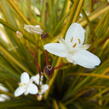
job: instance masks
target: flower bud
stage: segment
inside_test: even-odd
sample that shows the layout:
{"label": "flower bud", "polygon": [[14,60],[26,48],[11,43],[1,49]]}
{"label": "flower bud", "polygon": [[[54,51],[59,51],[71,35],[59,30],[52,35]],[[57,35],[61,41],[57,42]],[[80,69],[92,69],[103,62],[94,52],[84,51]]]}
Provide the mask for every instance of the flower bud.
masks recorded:
{"label": "flower bud", "polygon": [[44,70],[45,74],[49,77],[51,77],[54,71],[54,67],[50,65],[47,65]]}
{"label": "flower bud", "polygon": [[25,30],[30,33],[36,34],[40,34],[40,36],[43,32],[43,31],[40,26],[41,25],[34,25],[36,26],[32,25],[26,25],[25,23],[24,28]]}
{"label": "flower bud", "polygon": [[41,38],[44,39],[48,37],[48,34],[47,33],[43,33],[42,35],[41,33]]}
{"label": "flower bud", "polygon": [[22,38],[23,36],[23,35],[20,31],[16,31],[16,35],[18,38]]}

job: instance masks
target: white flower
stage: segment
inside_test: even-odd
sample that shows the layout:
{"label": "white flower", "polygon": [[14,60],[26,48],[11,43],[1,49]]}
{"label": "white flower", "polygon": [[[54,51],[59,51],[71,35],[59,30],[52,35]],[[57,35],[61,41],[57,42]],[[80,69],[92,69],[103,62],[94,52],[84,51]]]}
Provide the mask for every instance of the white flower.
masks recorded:
{"label": "white flower", "polygon": [[32,33],[39,34],[41,35],[43,32],[43,31],[40,26],[41,25],[34,25],[36,26],[32,25],[24,25],[24,29],[28,32]]}
{"label": "white flower", "polygon": [[[10,99],[9,96],[8,96],[5,94],[0,94],[0,102],[3,102]],[[0,85],[0,90],[6,92],[8,92],[8,89],[1,84]]]}
{"label": "white flower", "polygon": [[48,89],[50,87],[46,84],[42,85],[41,84],[41,89],[39,93],[40,95],[45,93]]}
{"label": "white flower", "polygon": [[88,50],[89,45],[85,44],[84,45],[85,31],[80,24],[76,23],[73,23],[69,28],[66,34],[65,40],[63,39],[60,40],[60,43],[50,43],[45,45],[44,48],[45,49],[49,52],[55,55],[66,58],[69,62],[80,65],[81,66],[88,68],[93,68],[98,65],[100,64],[100,60],[97,56],[86,50],[87,48]]}
{"label": "white flower", "polygon": [[43,78],[43,76],[39,74],[36,75],[31,77],[32,81],[34,81],[37,85],[42,84]]}
{"label": "white flower", "polygon": [[41,85],[40,90],[37,96],[37,100],[40,101],[42,100],[43,96],[42,96],[48,89],[49,87],[46,83],[45,85]]}
{"label": "white flower", "polygon": [[40,91],[37,93],[41,95],[43,94],[48,90],[49,86],[47,84],[43,84],[43,76],[38,74],[37,75],[30,78],[38,85],[40,85]]}
{"label": "white flower", "polygon": [[[18,88],[15,90],[14,94],[16,97],[22,95],[22,94],[26,95],[30,93],[31,94],[38,94],[42,95],[43,94],[48,90],[49,86],[47,84],[43,84],[43,78],[42,74],[41,77],[38,73],[36,76],[33,76],[30,78],[27,72],[24,72],[21,76],[21,81]],[[40,86],[40,91],[38,88],[35,84],[36,84]]]}
{"label": "white flower", "polygon": [[37,94],[38,93],[38,89],[36,85],[34,84],[33,83],[33,82],[29,77],[28,73],[24,72],[21,76],[21,81],[18,88],[16,90],[14,94],[16,97],[22,95],[24,92],[24,95],[26,95],[30,93],[31,94]]}

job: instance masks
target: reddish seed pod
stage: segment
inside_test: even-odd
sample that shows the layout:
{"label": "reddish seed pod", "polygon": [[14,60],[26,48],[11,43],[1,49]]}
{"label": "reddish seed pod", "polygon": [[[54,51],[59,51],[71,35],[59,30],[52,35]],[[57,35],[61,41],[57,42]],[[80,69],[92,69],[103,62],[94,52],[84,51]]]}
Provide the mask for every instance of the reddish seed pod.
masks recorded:
{"label": "reddish seed pod", "polygon": [[44,70],[45,74],[49,77],[51,77],[54,71],[54,67],[50,65],[47,65]]}
{"label": "reddish seed pod", "polygon": [[41,38],[44,39],[48,37],[48,34],[47,33],[43,33],[42,35],[41,33]]}

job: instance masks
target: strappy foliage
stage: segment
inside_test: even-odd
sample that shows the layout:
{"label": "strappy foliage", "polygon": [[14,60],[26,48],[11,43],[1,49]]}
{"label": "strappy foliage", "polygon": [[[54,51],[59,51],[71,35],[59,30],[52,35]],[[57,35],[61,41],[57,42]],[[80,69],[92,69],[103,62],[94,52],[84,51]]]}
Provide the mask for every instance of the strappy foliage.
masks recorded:
{"label": "strappy foliage", "polygon": [[[0,0],[0,16],[1,14],[0,20],[1,28],[2,32],[4,32],[6,36],[8,41],[4,41],[0,36],[0,81],[5,87],[9,89],[9,92],[0,91],[0,93],[4,93],[9,96],[10,96],[10,100],[0,103],[0,109],[74,109],[108,109],[109,107],[109,46],[109,3],[105,0]],[[86,39],[85,41],[91,45],[89,50],[101,58],[101,65],[93,69],[89,69],[83,68],[77,65],[70,64],[65,60],[48,53],[43,50],[43,45],[49,42],[58,42],[59,38],[64,37],[67,30],[71,23],[76,22],[81,24],[86,30]],[[31,95],[18,97],[16,99],[13,94],[15,90],[18,86],[19,79],[22,72],[27,72],[31,75],[36,75],[39,71],[43,71],[47,64],[48,64],[54,67],[54,72],[52,72],[52,76],[48,77],[48,83],[50,88],[44,96],[42,101],[38,101],[36,96]],[[44,31],[45,38],[43,38],[39,35],[35,34],[30,34],[24,30],[24,24],[40,25]],[[33,10],[37,7],[41,14],[38,14]],[[23,37],[16,33],[16,31],[22,32]],[[83,15],[80,18],[80,12]]]}

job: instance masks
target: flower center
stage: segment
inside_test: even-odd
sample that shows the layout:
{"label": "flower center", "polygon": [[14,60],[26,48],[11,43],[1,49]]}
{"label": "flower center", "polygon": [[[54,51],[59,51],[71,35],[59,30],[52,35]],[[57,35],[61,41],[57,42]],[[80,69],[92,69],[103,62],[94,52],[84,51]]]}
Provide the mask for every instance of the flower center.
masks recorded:
{"label": "flower center", "polygon": [[71,41],[71,43],[73,43],[72,47],[74,48],[78,47],[79,44],[80,46],[81,42],[79,38],[72,38]]}
{"label": "flower center", "polygon": [[77,45],[77,43],[74,43],[72,46],[74,49]]}

